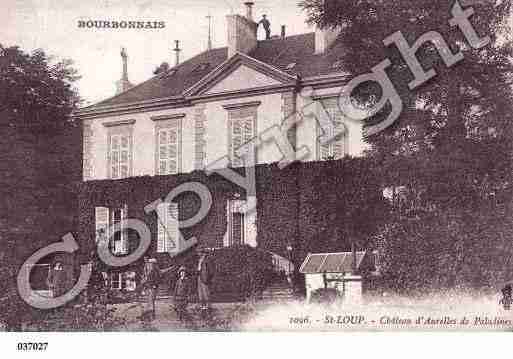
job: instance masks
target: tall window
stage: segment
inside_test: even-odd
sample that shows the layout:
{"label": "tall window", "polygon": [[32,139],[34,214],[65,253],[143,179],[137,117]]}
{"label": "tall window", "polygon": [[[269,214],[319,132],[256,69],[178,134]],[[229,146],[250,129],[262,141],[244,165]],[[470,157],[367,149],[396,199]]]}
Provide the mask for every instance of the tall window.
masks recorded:
{"label": "tall window", "polygon": [[231,163],[232,167],[241,167],[245,165],[244,158],[236,155],[237,150],[244,144],[251,140],[255,135],[255,128],[254,124],[255,120],[253,116],[250,117],[229,119],[230,123],[229,125],[230,129],[230,139],[229,150]]}
{"label": "tall window", "polygon": [[228,111],[228,152],[231,166],[236,167],[251,166],[255,163],[248,163],[247,159],[252,157],[253,160],[256,161],[256,148],[248,149],[253,152],[251,154],[239,153],[242,157],[235,154],[239,152],[241,146],[243,146],[255,137],[257,133],[257,124],[258,106],[262,103],[259,101],[252,101],[254,102],[239,103],[224,105],[222,107]]}
{"label": "tall window", "polygon": [[[95,211],[96,241],[98,244],[102,241],[108,241],[107,245],[110,251],[115,255],[123,255],[128,254],[129,249],[127,229],[122,229],[127,216],[127,207],[126,205],[121,208],[115,208],[111,209],[106,207],[96,207]],[[113,233],[114,225],[119,224],[119,230]]]}
{"label": "tall window", "polygon": [[110,146],[110,164],[111,174],[110,178],[113,179],[125,178],[129,176],[130,160],[130,135],[126,134],[119,134],[115,135],[111,135]]}
{"label": "tall window", "polygon": [[[318,136],[323,135],[332,139],[327,143],[321,143],[318,140],[318,158],[321,160],[334,160],[344,158],[346,151],[346,137],[347,133],[345,131],[333,138],[334,135],[345,128],[343,115],[337,106],[321,106],[321,116],[324,116],[323,120],[330,120],[335,126],[324,126],[327,128],[322,128],[318,123]],[[328,131],[325,135],[324,131]]]}
{"label": "tall window", "polygon": [[231,237],[231,241],[230,245],[240,245],[244,243],[244,213],[234,213],[232,214]]}
{"label": "tall window", "polygon": [[103,126],[107,127],[108,131],[107,156],[107,174],[109,179],[119,179],[128,177],[132,175],[133,149],[133,125],[135,124],[135,120],[119,120],[121,121],[116,121],[104,123]]}
{"label": "tall window", "polygon": [[227,219],[228,225],[227,238],[228,242],[224,245],[230,246],[237,245],[241,245],[246,243],[246,233],[245,214],[242,210],[246,202],[242,200],[229,200],[227,204]]}
{"label": "tall window", "polygon": [[181,127],[181,118],[157,117],[152,119],[159,122],[156,122],[156,154],[155,158],[156,162],[156,174],[161,175],[167,175],[176,174],[181,171],[181,144],[182,140]]}
{"label": "tall window", "polygon": [[178,217],[179,213],[178,204],[174,203],[164,202],[157,207],[158,215],[157,222],[158,220],[157,245],[157,252],[164,252],[171,253],[176,251],[178,247],[179,233]]}

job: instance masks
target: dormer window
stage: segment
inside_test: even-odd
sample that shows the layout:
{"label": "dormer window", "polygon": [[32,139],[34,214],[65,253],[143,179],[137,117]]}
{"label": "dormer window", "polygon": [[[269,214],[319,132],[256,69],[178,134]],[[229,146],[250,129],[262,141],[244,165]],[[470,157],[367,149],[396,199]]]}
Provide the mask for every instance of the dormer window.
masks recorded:
{"label": "dormer window", "polygon": [[208,63],[200,63],[194,68],[193,72],[201,72],[207,70],[210,66],[210,64]]}
{"label": "dormer window", "polygon": [[172,69],[170,70],[165,72],[161,74],[160,74],[159,78],[162,79],[170,77],[174,75],[177,71],[176,69]]}
{"label": "dormer window", "polygon": [[294,61],[293,63],[290,63],[286,66],[286,70],[292,70],[296,65],[296,64]]}

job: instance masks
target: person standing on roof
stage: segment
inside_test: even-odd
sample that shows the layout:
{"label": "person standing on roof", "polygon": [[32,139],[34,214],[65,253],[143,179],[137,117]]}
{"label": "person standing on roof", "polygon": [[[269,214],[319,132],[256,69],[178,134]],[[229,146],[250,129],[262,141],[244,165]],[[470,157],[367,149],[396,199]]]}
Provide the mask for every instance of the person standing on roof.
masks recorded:
{"label": "person standing on roof", "polygon": [[258,25],[262,24],[266,33],[266,40],[272,39],[271,38],[271,24],[269,20],[267,19],[267,15],[263,14],[265,15],[262,15],[262,19],[259,21]]}

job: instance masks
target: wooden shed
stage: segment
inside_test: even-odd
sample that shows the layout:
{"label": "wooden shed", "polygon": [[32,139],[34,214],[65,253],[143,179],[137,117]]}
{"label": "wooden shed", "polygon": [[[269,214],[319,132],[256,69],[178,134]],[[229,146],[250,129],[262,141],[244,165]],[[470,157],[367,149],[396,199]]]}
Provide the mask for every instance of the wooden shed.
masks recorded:
{"label": "wooden shed", "polygon": [[[310,302],[311,296],[314,291],[320,288],[335,288],[340,294],[345,302],[357,304],[362,302],[365,283],[372,276],[377,275],[377,266],[376,264],[377,252],[367,251],[356,251],[354,257],[352,252],[325,253],[309,253],[300,267],[300,273],[305,275],[307,301]],[[356,271],[352,270],[355,265]]]}

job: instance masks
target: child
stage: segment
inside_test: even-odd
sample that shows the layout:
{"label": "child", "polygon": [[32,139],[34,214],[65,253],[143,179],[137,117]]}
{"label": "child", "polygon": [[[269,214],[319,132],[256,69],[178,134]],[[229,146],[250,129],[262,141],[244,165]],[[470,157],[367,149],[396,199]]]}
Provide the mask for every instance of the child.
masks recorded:
{"label": "child", "polygon": [[507,284],[502,290],[503,297],[499,302],[499,304],[502,304],[505,310],[509,310],[511,309],[511,305],[513,301],[512,296],[513,289],[511,285],[509,284]]}
{"label": "child", "polygon": [[190,281],[185,266],[181,266],[178,271],[178,279],[175,286],[174,297],[174,307],[180,321],[186,320],[187,312],[187,308],[189,300],[190,290]]}

